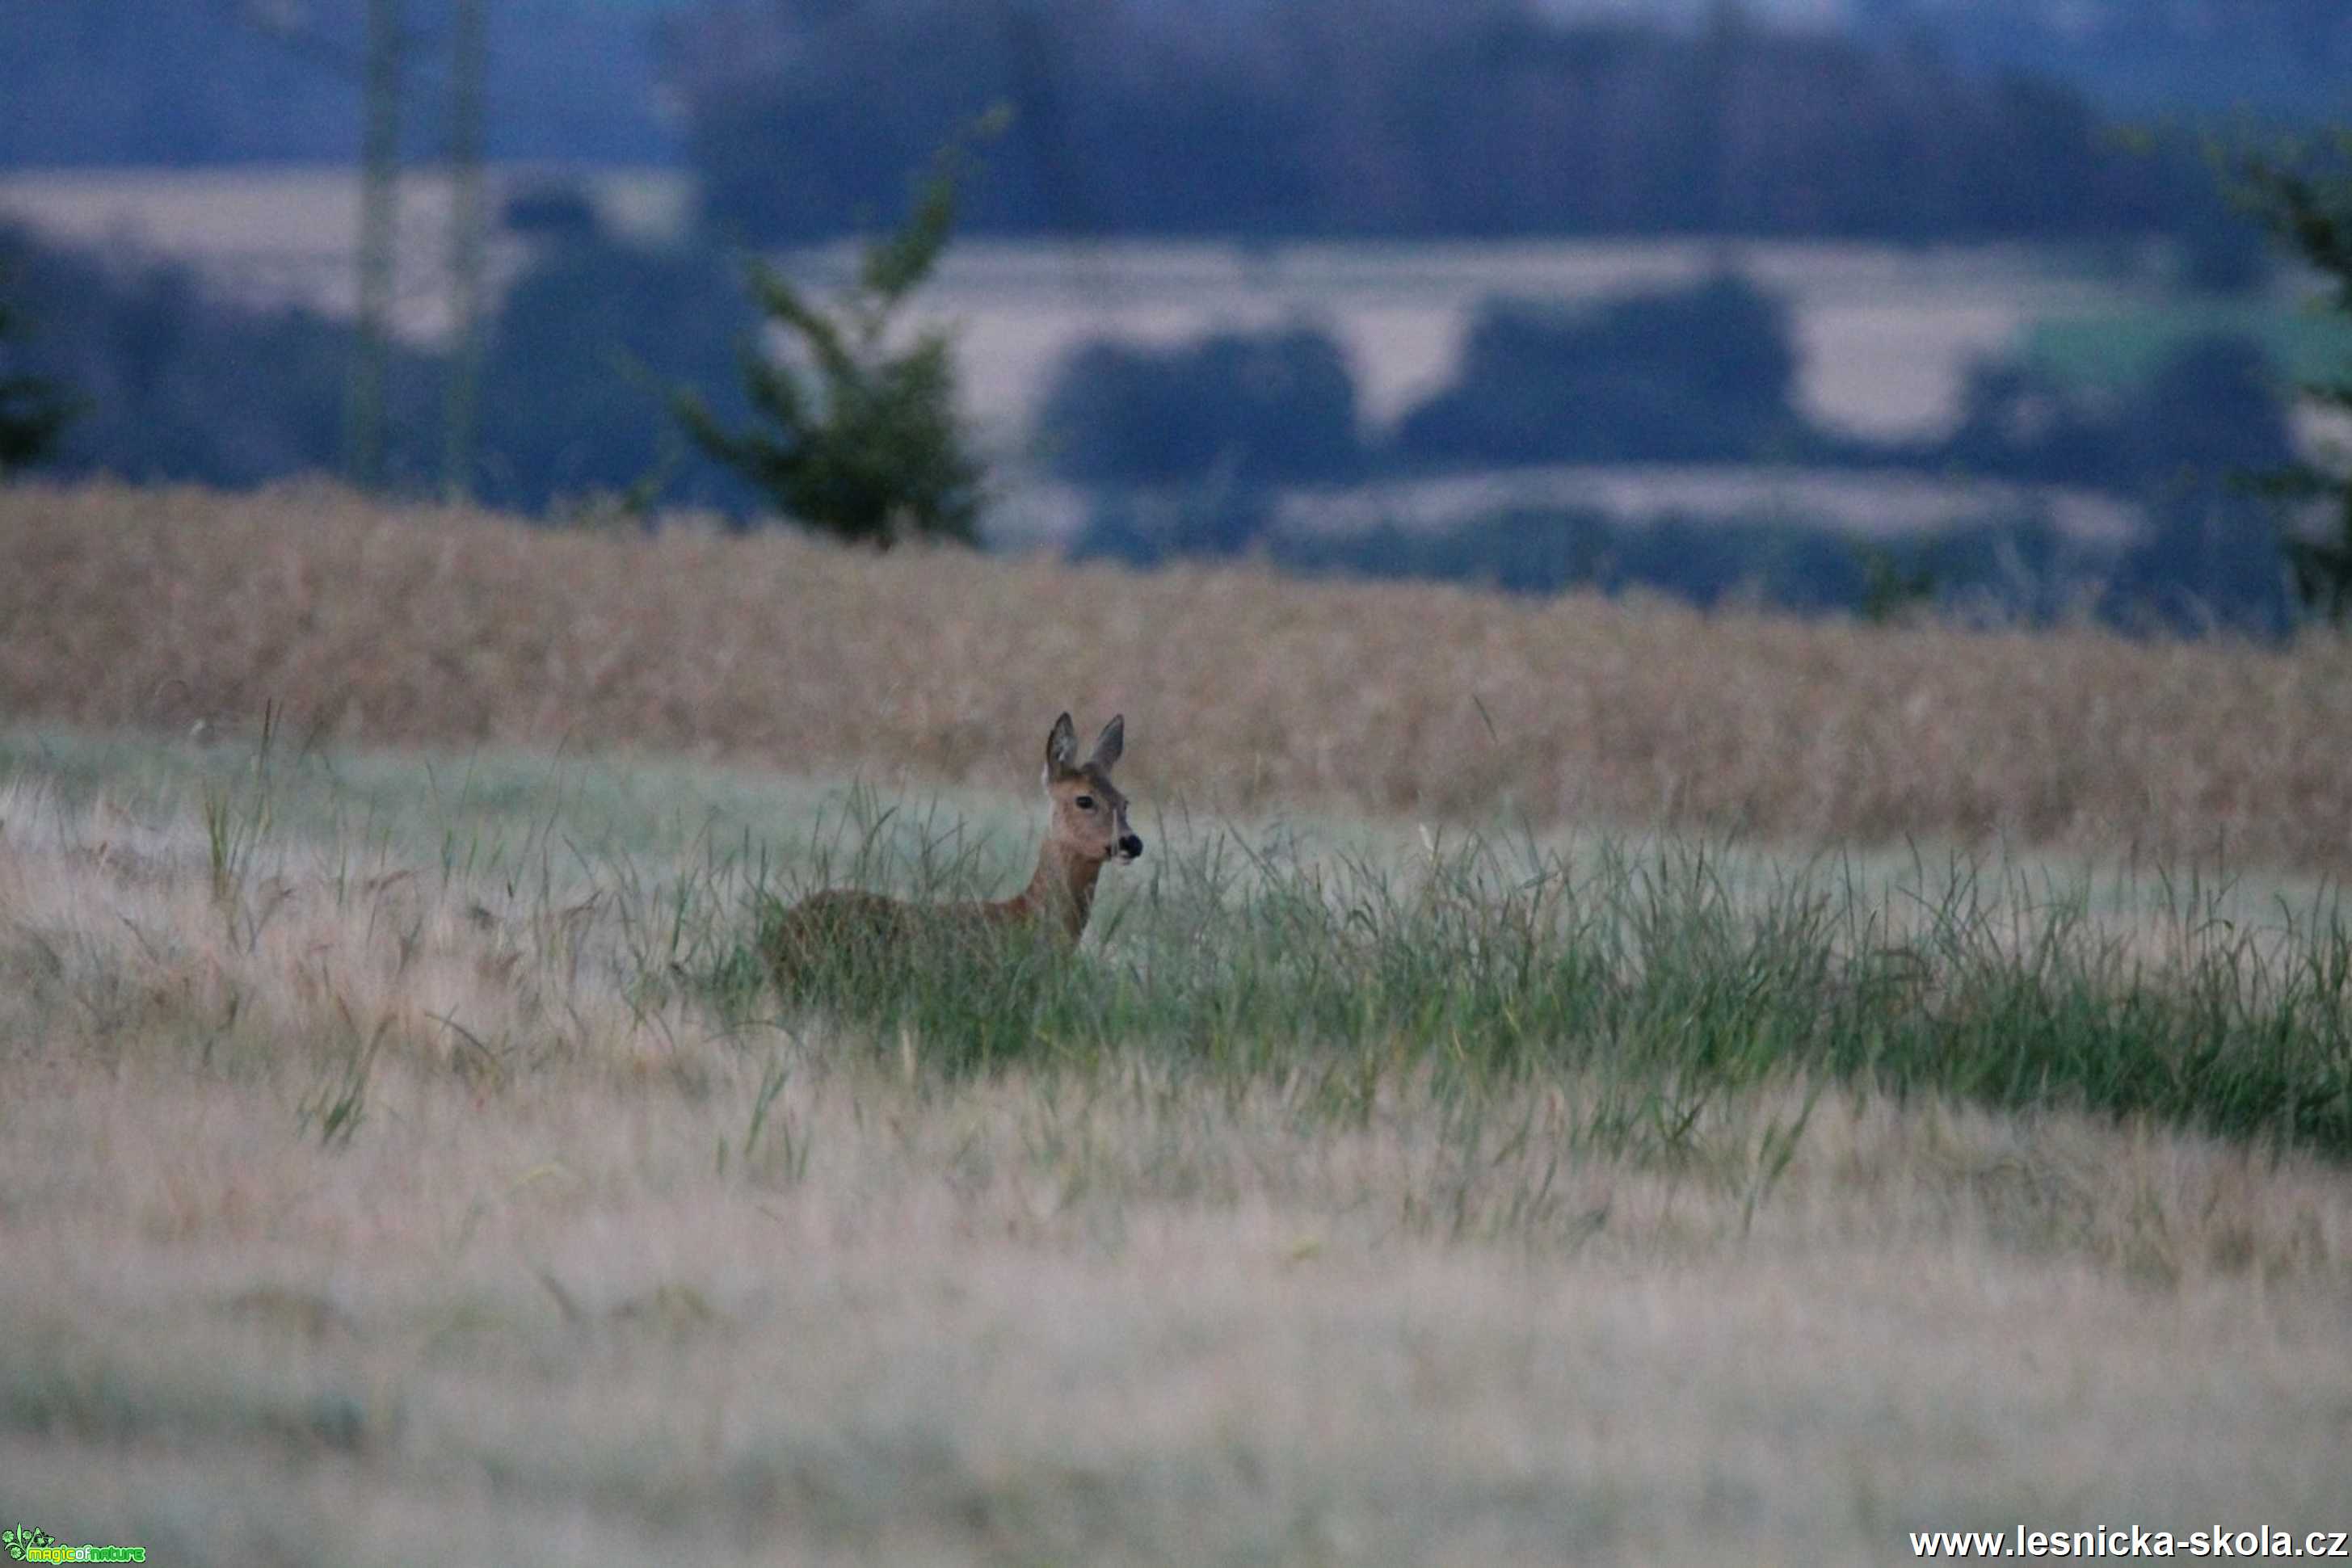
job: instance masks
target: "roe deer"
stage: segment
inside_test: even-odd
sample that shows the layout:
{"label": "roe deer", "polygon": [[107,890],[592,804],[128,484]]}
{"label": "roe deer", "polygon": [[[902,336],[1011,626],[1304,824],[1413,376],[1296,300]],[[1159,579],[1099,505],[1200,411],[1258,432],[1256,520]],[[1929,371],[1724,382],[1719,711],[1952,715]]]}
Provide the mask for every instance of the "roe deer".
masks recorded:
{"label": "roe deer", "polygon": [[901,951],[918,938],[951,941],[1045,936],[1066,949],[1076,946],[1087,920],[1100,871],[1113,857],[1129,863],[1141,856],[1144,843],[1128,824],[1128,802],[1109,776],[1123,749],[1123,715],[1108,721],[1085,762],[1076,761],[1075,727],[1066,711],[1057,718],[1047,737],[1043,780],[1052,810],[1034,873],[1022,893],[1003,901],[919,904],[859,890],[832,889],[814,894],[782,914],[761,936],[763,957],[781,984],[806,967],[847,951],[869,956]]}

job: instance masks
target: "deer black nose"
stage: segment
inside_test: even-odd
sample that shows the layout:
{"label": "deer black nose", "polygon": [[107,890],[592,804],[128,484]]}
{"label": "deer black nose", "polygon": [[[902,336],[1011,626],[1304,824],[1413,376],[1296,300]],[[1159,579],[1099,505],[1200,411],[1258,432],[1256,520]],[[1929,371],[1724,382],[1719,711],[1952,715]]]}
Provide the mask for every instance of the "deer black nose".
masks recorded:
{"label": "deer black nose", "polygon": [[1143,841],[1139,835],[1130,832],[1122,836],[1118,842],[1119,851],[1126,859],[1132,860],[1140,857],[1143,852]]}

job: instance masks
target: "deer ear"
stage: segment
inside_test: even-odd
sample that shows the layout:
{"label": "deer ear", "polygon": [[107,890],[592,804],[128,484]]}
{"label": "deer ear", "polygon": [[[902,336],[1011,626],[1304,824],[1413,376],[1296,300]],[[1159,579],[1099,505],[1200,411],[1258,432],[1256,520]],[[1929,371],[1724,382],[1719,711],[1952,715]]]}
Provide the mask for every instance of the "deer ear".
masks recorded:
{"label": "deer ear", "polygon": [[1075,771],[1075,732],[1070,715],[1065,711],[1056,720],[1048,736],[1045,750],[1045,771],[1049,782],[1054,777]]}
{"label": "deer ear", "polygon": [[1104,728],[1094,746],[1090,759],[1092,764],[1107,771],[1114,767],[1123,753],[1123,715],[1115,716]]}

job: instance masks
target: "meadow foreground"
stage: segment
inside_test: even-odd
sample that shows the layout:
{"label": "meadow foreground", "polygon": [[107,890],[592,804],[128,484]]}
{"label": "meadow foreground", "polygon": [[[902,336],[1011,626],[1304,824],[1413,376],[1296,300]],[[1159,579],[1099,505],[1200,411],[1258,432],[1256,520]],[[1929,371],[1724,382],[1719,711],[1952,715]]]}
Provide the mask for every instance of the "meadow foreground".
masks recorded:
{"label": "meadow foreground", "polygon": [[2037,896],[1964,895],[1931,863],[1789,869],[1734,849],[1553,840],[1471,844],[1351,820],[1158,821],[1148,871],[1109,889],[1075,962],[782,1008],[746,948],[761,901],[830,882],[986,892],[1017,882],[1036,827],[1026,797],[903,797],[644,765],[175,746],[45,733],[0,745],[0,1466],[12,1514],[64,1540],[141,1543],[156,1562],[396,1563],[448,1551],[525,1564],[682,1552],[782,1563],[1901,1561],[1912,1528],[2352,1526],[2352,1212],[2341,999],[2323,973],[2344,940],[2312,888],[2086,878],[2071,916],[2052,914],[2072,873],[2040,867]]}

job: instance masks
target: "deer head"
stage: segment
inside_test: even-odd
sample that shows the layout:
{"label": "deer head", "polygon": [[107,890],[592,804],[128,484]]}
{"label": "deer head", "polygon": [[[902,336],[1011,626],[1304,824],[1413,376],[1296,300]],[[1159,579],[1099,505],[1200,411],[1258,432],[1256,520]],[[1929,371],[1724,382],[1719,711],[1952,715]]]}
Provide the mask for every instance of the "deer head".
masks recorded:
{"label": "deer head", "polygon": [[1123,749],[1123,715],[1108,721],[1083,763],[1076,758],[1075,729],[1066,711],[1057,718],[1047,737],[1043,781],[1052,805],[1046,840],[1067,857],[1098,865],[1115,858],[1129,863],[1143,854],[1143,842],[1128,822],[1128,801],[1109,776]]}

